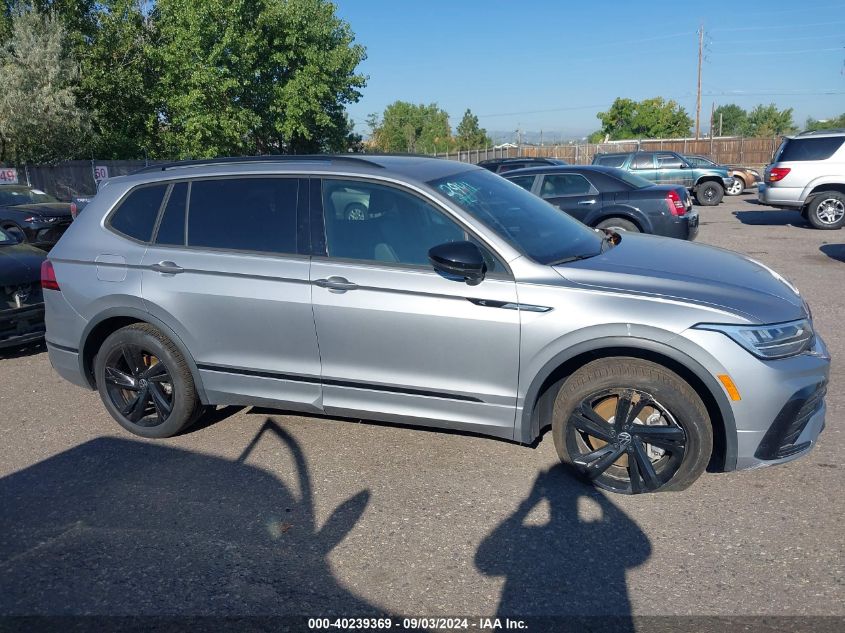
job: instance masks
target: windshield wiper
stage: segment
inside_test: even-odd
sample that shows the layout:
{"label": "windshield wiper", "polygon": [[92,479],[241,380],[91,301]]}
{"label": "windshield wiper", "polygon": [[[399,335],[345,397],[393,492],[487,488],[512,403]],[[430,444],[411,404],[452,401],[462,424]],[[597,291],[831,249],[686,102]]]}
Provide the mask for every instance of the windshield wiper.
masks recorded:
{"label": "windshield wiper", "polygon": [[582,254],[570,256],[553,261],[547,264],[548,265],[553,266],[571,262],[581,260],[588,259],[595,256],[600,253],[595,253],[593,254]]}

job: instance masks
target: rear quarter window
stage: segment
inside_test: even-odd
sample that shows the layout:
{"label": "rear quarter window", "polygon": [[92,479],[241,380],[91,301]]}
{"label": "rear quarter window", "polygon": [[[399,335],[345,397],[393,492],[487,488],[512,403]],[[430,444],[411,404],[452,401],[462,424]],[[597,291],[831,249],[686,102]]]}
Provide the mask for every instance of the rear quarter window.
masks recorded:
{"label": "rear quarter window", "polygon": [[779,154],[776,158],[776,162],[800,161],[824,160],[831,157],[842,145],[845,137],[825,137],[823,138],[796,138],[786,140]]}
{"label": "rear quarter window", "polygon": [[145,186],[132,190],[112,214],[109,220],[109,226],[114,230],[126,236],[139,241],[150,242],[158,214],[167,188],[166,184],[161,185]]}
{"label": "rear quarter window", "polygon": [[620,167],[624,164],[627,157],[624,155],[620,155],[616,156],[600,156],[595,159],[594,164],[599,165],[611,167]]}

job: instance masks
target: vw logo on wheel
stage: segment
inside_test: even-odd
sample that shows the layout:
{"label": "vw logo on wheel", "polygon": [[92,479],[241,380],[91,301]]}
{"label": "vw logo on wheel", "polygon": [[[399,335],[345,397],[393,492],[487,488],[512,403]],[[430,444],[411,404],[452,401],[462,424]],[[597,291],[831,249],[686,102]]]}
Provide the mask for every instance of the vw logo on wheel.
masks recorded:
{"label": "vw logo on wheel", "polygon": [[618,434],[617,439],[621,445],[626,445],[630,443],[632,439],[632,436],[626,430]]}

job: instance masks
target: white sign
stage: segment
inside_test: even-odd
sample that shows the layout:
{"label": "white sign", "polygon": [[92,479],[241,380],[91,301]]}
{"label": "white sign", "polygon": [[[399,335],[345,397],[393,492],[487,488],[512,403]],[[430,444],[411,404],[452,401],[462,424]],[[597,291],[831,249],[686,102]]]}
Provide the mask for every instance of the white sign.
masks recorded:
{"label": "white sign", "polygon": [[109,178],[108,170],[107,166],[102,165],[100,166],[94,166],[94,174],[95,182],[98,183]]}
{"label": "white sign", "polygon": [[17,169],[13,168],[0,168],[0,184],[17,184],[18,180]]}

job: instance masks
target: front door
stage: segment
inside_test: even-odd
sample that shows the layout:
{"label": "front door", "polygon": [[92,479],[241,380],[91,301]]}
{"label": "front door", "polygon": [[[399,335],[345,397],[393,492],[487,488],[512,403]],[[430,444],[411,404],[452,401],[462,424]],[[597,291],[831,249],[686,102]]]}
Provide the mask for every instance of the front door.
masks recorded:
{"label": "front door", "polygon": [[[437,274],[428,262],[428,249],[442,243],[474,238],[451,217],[419,194],[385,184],[363,180],[325,178],[317,195],[312,196],[312,223],[319,228],[311,271],[314,313],[322,362],[323,405],[327,413],[470,430],[512,438],[518,382],[520,312],[517,308],[516,286],[505,265],[483,248],[489,266],[486,278],[476,286]],[[361,215],[346,213],[351,190],[356,192],[356,202],[367,210]]]}

